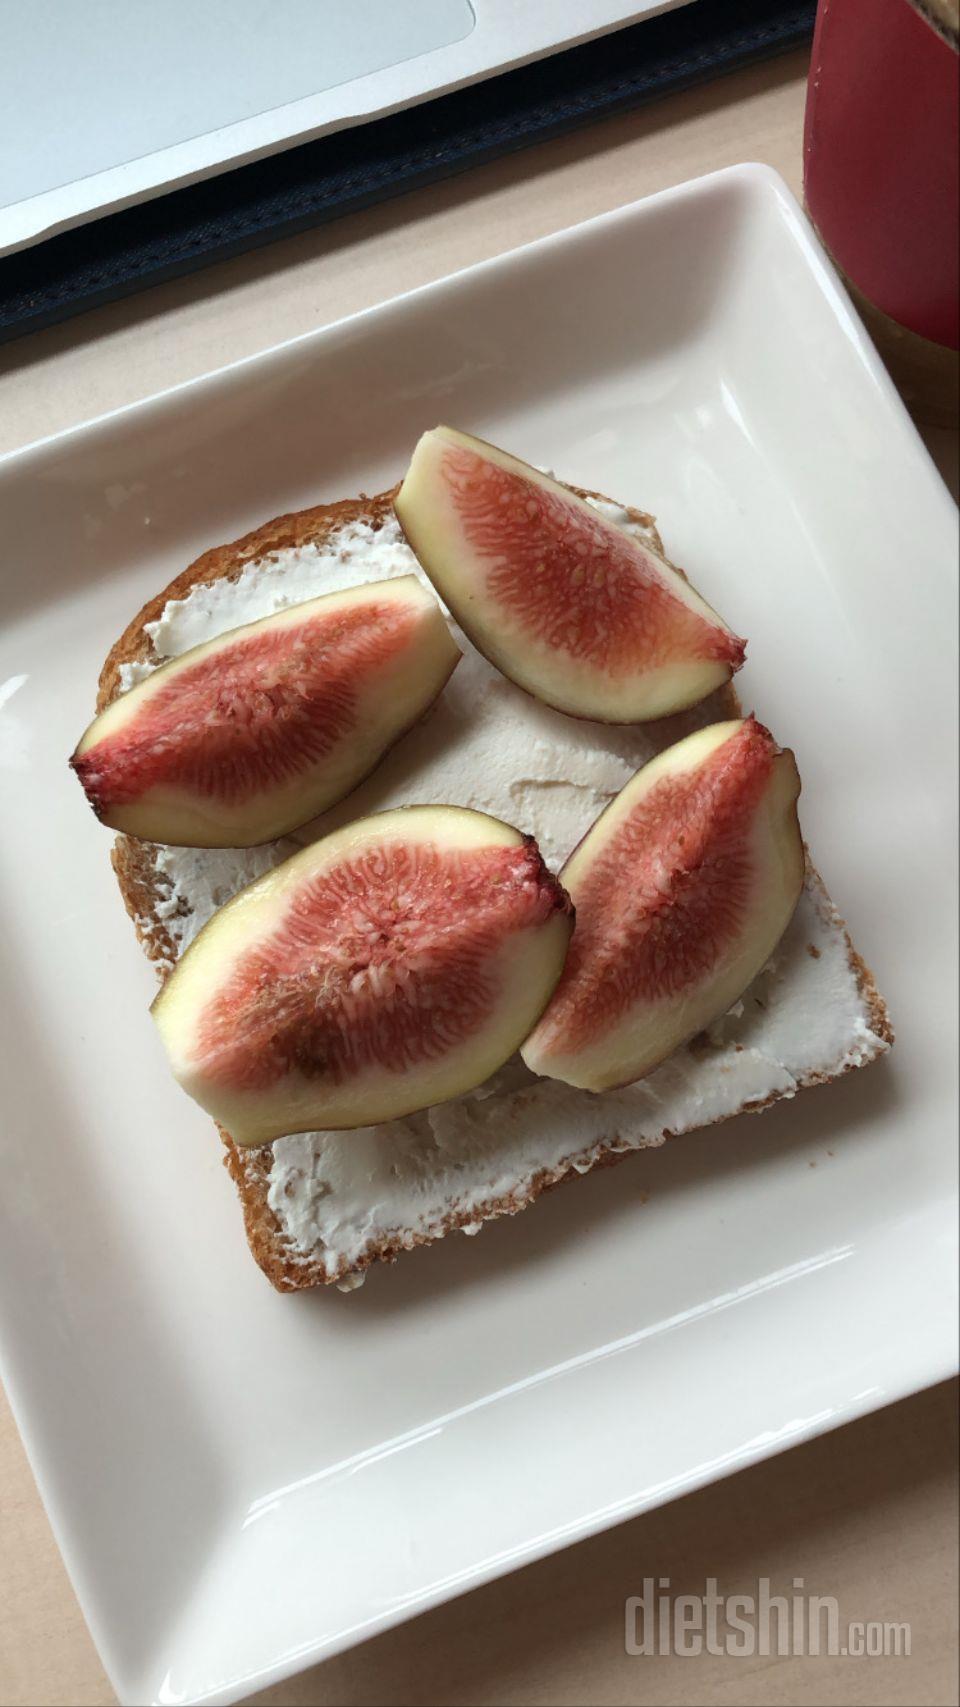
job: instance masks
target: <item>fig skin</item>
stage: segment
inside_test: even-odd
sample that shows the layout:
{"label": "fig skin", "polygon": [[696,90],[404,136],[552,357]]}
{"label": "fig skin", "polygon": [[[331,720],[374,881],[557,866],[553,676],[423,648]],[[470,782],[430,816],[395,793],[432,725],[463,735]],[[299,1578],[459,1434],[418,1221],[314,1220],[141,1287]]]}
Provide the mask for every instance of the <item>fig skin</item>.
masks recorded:
{"label": "fig skin", "polygon": [[167,663],[105,708],[89,727],[70,761],[99,819],[110,827],[139,839],[173,845],[244,847],[270,842],[312,820],[349,794],[435,702],[461,657],[438,602],[413,574],[327,594],[225,633]]}
{"label": "fig skin", "polygon": [[801,785],[792,752],[779,749],[768,731],[751,718],[706,727],[680,742],[643,767],[597,820],[559,874],[579,911],[579,923],[564,972],[551,1003],[520,1052],[530,1070],[597,1093],[639,1080],[731,1007],[770,958],[790,920],[802,888],[806,860],[795,806]]}
{"label": "fig skin", "polygon": [[259,1146],[291,1132],[378,1125],[463,1094],[484,1081],[516,1051],[542,1012],[562,971],[573,925],[573,909],[563,887],[544,865],[533,839],[488,815],[456,806],[400,808],[359,820],[308,847],[252,884],[217,912],[181,958],[151,1009],[177,1080],[241,1146]]}
{"label": "fig skin", "polygon": [[668,561],[602,516],[576,492],[486,442],[445,426],[422,435],[393,505],[402,529],[426,574],[478,651],[519,687],[549,706],[580,719],[617,724],[647,722],[690,707],[721,686],[744,661],[745,645]]}

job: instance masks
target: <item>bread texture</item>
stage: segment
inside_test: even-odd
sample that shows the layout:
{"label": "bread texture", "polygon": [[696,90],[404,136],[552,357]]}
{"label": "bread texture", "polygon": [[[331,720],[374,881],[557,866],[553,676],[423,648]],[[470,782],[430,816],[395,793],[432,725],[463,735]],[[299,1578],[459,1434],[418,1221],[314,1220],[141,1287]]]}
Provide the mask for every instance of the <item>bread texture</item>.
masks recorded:
{"label": "bread texture", "polygon": [[[240,1195],[249,1246],[260,1267],[277,1290],[288,1291],[324,1284],[355,1285],[372,1263],[393,1261],[404,1250],[528,1207],[541,1193],[596,1166],[609,1166],[642,1147],[675,1135],[667,1125],[655,1136],[631,1143],[629,1132],[616,1131],[481,1197],[440,1206],[428,1222],[387,1227],[361,1250],[308,1249],[292,1240],[270,1202],[274,1148],[240,1149],[221,1128],[226,1166]],[[282,553],[325,546],[342,530],[360,522],[377,533],[392,516],[395,488],[371,497],[359,497],[280,516],[234,542],[206,552],[162,590],[131,621],[110,652],[99,677],[98,712],[123,692],[125,672],[160,662],[148,626],[159,622],[169,602],[183,600],[205,583],[234,583],[248,566]],[[125,905],[143,948],[163,981],[175,964],[179,950],[178,914],[172,908],[156,846],[120,835],[113,846],[112,861]],[[808,861],[807,898],[824,929],[839,940],[863,1009],[863,1029],[870,1042],[827,1072],[814,1068],[795,1078],[792,1087],[747,1100],[716,1118],[721,1120],[743,1111],[757,1112],[797,1088],[826,1082],[882,1053],[894,1041],[889,1016],[872,974],[855,949],[817,873]],[[730,685],[711,699],[712,718],[740,716],[737,695]],[[652,516],[629,507],[623,514],[662,551]],[[609,505],[612,501],[575,487],[580,495]],[[812,942],[806,952],[820,958]]]}

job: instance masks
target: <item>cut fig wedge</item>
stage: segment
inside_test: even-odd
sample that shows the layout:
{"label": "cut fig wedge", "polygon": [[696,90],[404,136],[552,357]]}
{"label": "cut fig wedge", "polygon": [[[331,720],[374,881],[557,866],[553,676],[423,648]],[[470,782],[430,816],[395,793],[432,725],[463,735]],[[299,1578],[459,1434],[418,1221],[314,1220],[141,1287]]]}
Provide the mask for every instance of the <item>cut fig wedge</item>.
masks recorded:
{"label": "cut fig wedge", "polygon": [[398,520],[423,569],[474,645],[506,676],[544,703],[575,716],[617,723],[632,723],[658,718],[695,704],[730,678],[743,662],[745,645],[678,572],[648,546],[607,519],[577,494],[535,469],[483,441],[441,425],[421,437],[395,503]]}
{"label": "cut fig wedge", "polygon": [[254,883],[216,913],[179,961],[152,1010],[178,1082],[243,1146],[259,1145],[290,1132],[375,1125],[454,1097],[483,1082],[516,1050],[542,1012],[561,972],[574,919],[567,895],[546,868],[532,839],[486,814],[448,806],[420,806],[373,815],[325,837]]}
{"label": "cut fig wedge", "polygon": [[99,819],[116,830],[150,841],[189,846],[249,846],[275,839],[318,815],[344,797],[374,768],[387,749],[427,711],[461,657],[437,601],[413,574],[328,594],[229,632],[166,663],[104,710],[89,727],[70,761]]}
{"label": "cut fig wedge", "polygon": [[804,852],[795,808],[801,785],[792,753],[778,748],[769,732],[752,718],[708,726],[668,749],[640,770],[599,818],[560,873],[578,914],[566,967],[550,1004],[520,1053],[530,1070],[595,1092],[643,1078],[681,1044],[727,1012],[768,960],[792,917],[803,883]]}

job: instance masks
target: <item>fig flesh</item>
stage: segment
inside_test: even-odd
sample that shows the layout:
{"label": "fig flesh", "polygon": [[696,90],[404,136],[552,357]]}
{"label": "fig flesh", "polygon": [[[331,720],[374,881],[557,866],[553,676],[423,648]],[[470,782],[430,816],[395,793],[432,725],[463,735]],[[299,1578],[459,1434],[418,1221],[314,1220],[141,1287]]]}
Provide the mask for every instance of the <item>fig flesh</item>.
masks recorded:
{"label": "fig flesh", "polygon": [[424,570],[472,642],[505,675],[544,703],[575,716],[617,723],[646,722],[691,706],[724,683],[743,662],[745,646],[679,573],[660,556],[557,481],[485,442],[443,426],[422,435],[394,504],[398,519]]}
{"label": "fig flesh", "polygon": [[461,657],[438,602],[413,574],[325,595],[226,633],[160,667],[103,711],[88,728],[70,762],[99,818],[114,829],[149,841],[188,846],[250,846],[277,838],[337,803],[373,769],[387,749],[426,712]]}
{"label": "fig flesh", "polygon": [[639,771],[595,823],[559,874],[577,910],[577,923],[564,971],[550,1004],[520,1053],[531,1070],[595,1092],[641,1079],[682,1043],[727,1012],[771,956],[793,913],[803,883],[804,851],[795,807],[801,786],[792,752],[780,750],[767,730],[751,718],[708,726],[663,752]]}
{"label": "fig flesh", "polygon": [[363,818],[315,843],[249,886],[215,914],[180,960],[151,1010],[180,1085],[242,1145],[258,1145],[295,1131],[374,1125],[465,1093],[487,1078],[521,1045],[545,1006],[561,972],[573,924],[571,904],[530,838],[488,815],[463,808],[419,805]]}

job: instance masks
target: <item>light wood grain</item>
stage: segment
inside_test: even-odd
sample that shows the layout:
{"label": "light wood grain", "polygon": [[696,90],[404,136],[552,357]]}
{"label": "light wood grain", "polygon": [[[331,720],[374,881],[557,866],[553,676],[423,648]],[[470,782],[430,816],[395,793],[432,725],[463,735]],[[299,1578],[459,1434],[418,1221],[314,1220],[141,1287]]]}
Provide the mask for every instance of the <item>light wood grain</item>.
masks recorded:
{"label": "light wood grain", "polygon": [[[956,1388],[935,1389],[495,1583],[256,1698],[263,1703],[384,1707],[648,1703],[955,1703],[956,1512],[955,1495]],[[566,137],[75,320],[0,350],[0,450],[19,446],[543,234],[721,165],[745,159],[767,160],[798,190],[806,57],[799,53]],[[623,1650],[623,1603],[649,1575],[670,1576],[674,1591],[700,1593],[709,1575],[727,1592],[749,1591],[761,1574],[780,1587],[801,1575],[812,1592],[837,1595],[844,1618],[909,1619],[914,1636],[909,1660],[630,1658]],[[84,1626],[41,1507],[12,1418],[0,1399],[0,1705],[7,1707],[99,1707],[114,1700]],[[957,434],[941,431],[927,438],[939,465],[956,490]]]}

